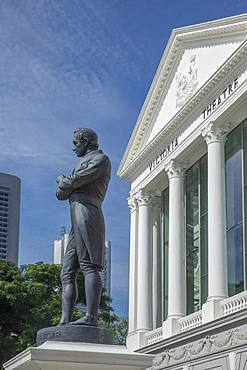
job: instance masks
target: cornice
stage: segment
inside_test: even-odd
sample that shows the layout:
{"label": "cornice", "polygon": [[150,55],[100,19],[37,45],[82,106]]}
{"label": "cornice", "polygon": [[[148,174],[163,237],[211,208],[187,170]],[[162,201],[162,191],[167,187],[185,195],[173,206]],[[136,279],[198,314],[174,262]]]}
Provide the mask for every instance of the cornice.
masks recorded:
{"label": "cornice", "polygon": [[[246,57],[247,51],[247,40],[245,40],[225,62],[211,77],[208,81],[206,81],[191,99],[187,103],[185,106],[180,109],[177,113],[165,126],[157,135],[156,137],[151,140],[149,144],[145,147],[134,157],[133,151],[131,156],[128,159],[127,163],[123,158],[123,162],[118,171],[119,176],[126,179],[130,179],[131,174],[146,160],[156,147],[158,147],[172,131],[178,127],[182,120],[190,114],[198,105],[205,97],[208,93],[211,90],[225,77],[233,71],[239,61]],[[143,128],[143,133],[144,135],[145,128]],[[139,137],[139,142],[141,140]]]}
{"label": "cornice", "polygon": [[152,117],[158,100],[162,92],[167,76],[172,68],[174,60],[177,54],[177,50],[178,50],[181,43],[175,39],[175,30],[173,30],[171,34],[170,38],[166,47],[160,63],[154,77],[153,81],[146,97],[134,129],[126,149],[122,160],[120,164],[118,172],[119,176],[121,176],[122,169],[124,169],[126,160],[130,161],[133,159],[141,144],[145,135],[146,129]]}
{"label": "cornice", "polygon": [[199,34],[200,37],[200,32],[203,32],[203,36],[208,36],[231,33],[232,32],[241,32],[246,30],[247,22],[247,13],[242,14],[234,16],[220,19],[206,22],[193,25],[179,28],[175,30],[179,35],[179,37],[184,38],[184,37],[188,38],[187,35],[189,35],[189,38],[193,38],[193,33],[197,32],[196,38]]}
{"label": "cornice", "polygon": [[[173,30],[162,58],[141,111],[136,125],[126,149],[125,153],[119,167],[118,174],[121,177],[128,179],[130,171],[138,166],[140,157],[142,157],[142,153],[149,149],[153,145],[153,141],[150,142],[148,146],[138,153],[139,149],[143,143],[146,131],[149,125],[154,113],[168,76],[173,66],[174,60],[179,52],[184,41],[189,41],[203,39],[211,37],[220,36],[232,33],[242,33],[247,31],[247,14],[243,14],[243,15],[232,17],[177,29]],[[190,105],[189,101],[170,122],[177,118],[177,116],[183,114]],[[194,100],[198,97],[198,93],[191,99]],[[165,128],[169,127],[171,130],[171,124],[168,123]],[[195,103],[198,104],[198,99]]]}
{"label": "cornice", "polygon": [[186,41],[191,40],[196,40],[199,38],[208,38],[212,36],[221,36],[226,35],[232,33],[241,33],[245,31],[246,31],[247,25],[246,21],[242,23],[232,24],[231,24],[226,27],[226,25],[218,26],[216,29],[212,24],[212,27],[205,30],[206,29],[198,30],[194,30],[191,32],[187,32],[181,35],[178,35],[177,38],[179,41],[186,40]]}

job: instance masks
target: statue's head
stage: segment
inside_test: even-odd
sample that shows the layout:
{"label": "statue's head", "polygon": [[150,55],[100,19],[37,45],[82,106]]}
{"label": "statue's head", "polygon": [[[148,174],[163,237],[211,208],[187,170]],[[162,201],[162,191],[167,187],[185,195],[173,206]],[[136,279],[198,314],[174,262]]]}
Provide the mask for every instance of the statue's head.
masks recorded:
{"label": "statue's head", "polygon": [[73,145],[74,143],[75,148],[73,149],[78,157],[81,157],[85,155],[87,151],[98,149],[98,137],[96,133],[91,129],[87,128],[79,128],[74,131]]}

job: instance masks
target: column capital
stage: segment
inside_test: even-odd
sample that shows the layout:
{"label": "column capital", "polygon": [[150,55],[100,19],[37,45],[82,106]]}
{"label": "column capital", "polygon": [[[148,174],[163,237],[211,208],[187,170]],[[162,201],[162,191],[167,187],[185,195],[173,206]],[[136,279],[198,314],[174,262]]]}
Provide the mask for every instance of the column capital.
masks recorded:
{"label": "column capital", "polygon": [[184,173],[186,168],[187,167],[185,162],[177,162],[177,161],[172,159],[165,167],[165,172],[166,170],[169,179],[174,178],[182,178],[184,177]]}
{"label": "column capital", "polygon": [[139,206],[149,206],[150,201],[150,197],[151,198],[149,193],[144,191],[142,188],[136,195],[137,202]]}
{"label": "column capital", "polygon": [[128,207],[129,207],[131,213],[135,211],[137,208],[138,204],[136,196],[136,195],[137,194],[133,195],[128,198],[127,199],[128,203]]}
{"label": "column capital", "polygon": [[229,130],[230,123],[222,127],[220,127],[214,122],[210,122],[207,127],[202,130],[202,135],[208,145],[209,144],[215,142],[219,142],[224,143],[226,139],[226,135]]}

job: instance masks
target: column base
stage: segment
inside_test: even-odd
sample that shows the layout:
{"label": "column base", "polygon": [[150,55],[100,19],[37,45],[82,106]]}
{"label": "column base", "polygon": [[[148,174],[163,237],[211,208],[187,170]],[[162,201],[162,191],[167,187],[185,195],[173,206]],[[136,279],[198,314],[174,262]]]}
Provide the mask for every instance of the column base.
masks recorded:
{"label": "column base", "polygon": [[206,303],[202,305],[202,324],[213,321],[223,316],[223,311],[221,305],[221,300],[214,300],[216,299],[208,301]]}
{"label": "column base", "polygon": [[180,331],[180,326],[178,322],[179,318],[183,317],[182,316],[180,317],[168,317],[166,321],[163,322],[163,338],[165,339],[170,337],[174,335],[179,333]]}
{"label": "column base", "polygon": [[126,345],[131,351],[135,351],[147,345],[147,342],[145,337],[145,333],[149,332],[147,331],[142,331],[136,330],[136,331],[129,333],[128,334],[126,341]]}

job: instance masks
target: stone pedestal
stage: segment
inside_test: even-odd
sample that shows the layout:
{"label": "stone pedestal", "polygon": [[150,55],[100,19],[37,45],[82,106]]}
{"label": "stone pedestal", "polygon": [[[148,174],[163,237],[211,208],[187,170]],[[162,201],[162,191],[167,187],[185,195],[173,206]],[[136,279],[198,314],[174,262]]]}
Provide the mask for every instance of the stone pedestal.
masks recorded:
{"label": "stone pedestal", "polygon": [[32,346],[4,364],[4,370],[12,370],[16,369],[21,370],[140,370],[148,368],[152,366],[153,356],[144,354],[131,352],[127,347],[123,346],[102,344],[80,343],[59,342],[55,341],[49,341],[36,348]]}
{"label": "stone pedestal", "polygon": [[82,325],[63,325],[65,326],[48,327],[42,329],[37,332],[37,340],[36,338],[37,345],[40,345],[47,341],[54,341],[87,343],[108,344],[113,344],[113,335],[111,331],[103,329],[97,327]]}

